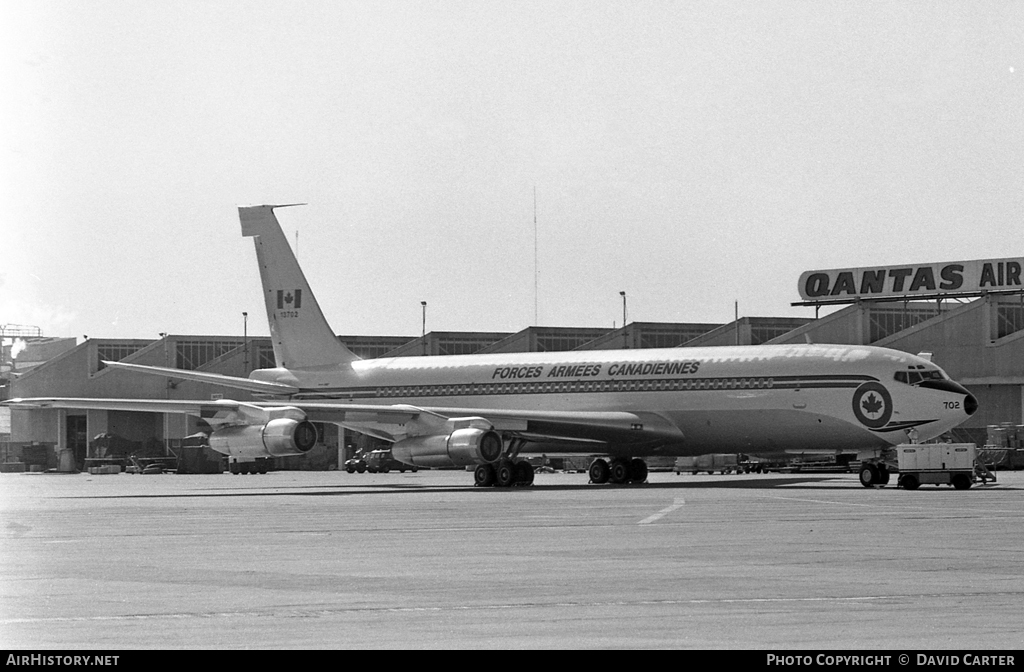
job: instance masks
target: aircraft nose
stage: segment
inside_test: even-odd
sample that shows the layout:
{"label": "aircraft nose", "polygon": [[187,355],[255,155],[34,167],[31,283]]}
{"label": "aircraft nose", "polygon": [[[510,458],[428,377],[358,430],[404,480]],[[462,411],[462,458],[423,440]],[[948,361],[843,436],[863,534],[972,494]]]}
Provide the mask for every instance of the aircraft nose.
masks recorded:
{"label": "aircraft nose", "polygon": [[[979,404],[976,397],[960,384],[951,380],[943,380],[939,381],[931,380],[926,380],[919,385],[923,388],[934,389],[962,396],[963,400],[963,409],[968,416],[972,415],[979,409]],[[947,403],[947,408],[951,407]]]}
{"label": "aircraft nose", "polygon": [[968,392],[965,398],[964,403],[964,409],[968,416],[972,415],[979,409],[979,404],[975,396]]}
{"label": "aircraft nose", "polygon": [[971,416],[978,410],[979,406],[978,399],[960,384],[951,381],[954,392],[964,395],[963,408],[967,415]]}

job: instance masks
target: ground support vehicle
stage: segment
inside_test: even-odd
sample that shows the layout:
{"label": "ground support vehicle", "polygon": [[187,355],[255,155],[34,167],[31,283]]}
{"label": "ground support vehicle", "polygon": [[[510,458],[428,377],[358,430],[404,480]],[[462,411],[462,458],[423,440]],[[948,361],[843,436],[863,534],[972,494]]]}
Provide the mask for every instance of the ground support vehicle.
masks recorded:
{"label": "ground support vehicle", "polygon": [[344,466],[345,471],[351,474],[355,472],[364,473],[366,470],[366,463],[364,458],[362,455],[358,455],[345,461]]}
{"label": "ground support vehicle", "polygon": [[956,489],[968,489],[980,479],[983,483],[997,479],[978,459],[974,443],[939,443],[935,444],[902,444],[883,452],[882,456],[861,463],[860,482],[866,487],[888,484],[892,473],[897,473],[897,485],[907,490],[918,489],[922,484],[951,485]]}
{"label": "ground support vehicle", "polygon": [[785,473],[848,473],[858,471],[858,465],[853,454],[839,454],[835,455],[822,455],[811,458],[801,457],[793,459],[786,467],[780,470]]}
{"label": "ground support vehicle", "polygon": [[125,468],[126,473],[139,474],[150,474],[173,473],[177,471],[177,457],[138,457],[134,455],[130,455],[128,459],[131,464]]}
{"label": "ground support vehicle", "polygon": [[393,458],[390,450],[372,450],[365,456],[366,470],[372,473],[387,473],[392,470],[396,470],[403,473],[408,469],[414,472],[418,471],[418,467],[406,464]]}
{"label": "ground support vehicle", "polygon": [[414,472],[418,471],[418,467],[406,464],[393,458],[390,450],[382,449],[359,454],[344,462],[344,469],[349,473],[359,472],[382,473],[388,473],[393,470],[403,473],[407,470]]}
{"label": "ground support vehicle", "polygon": [[923,484],[950,485],[959,490],[969,489],[979,478],[984,482],[995,479],[995,475],[977,460],[976,447],[972,442],[962,444],[913,444],[897,446],[899,475],[898,484],[908,490],[914,490]]}
{"label": "ground support vehicle", "polygon": [[241,458],[233,456],[228,456],[228,471],[233,474],[266,474],[271,468],[273,463],[271,458]]}
{"label": "ground support vehicle", "polygon": [[724,454],[716,453],[689,457],[681,457],[676,459],[674,470],[677,475],[685,472],[689,472],[695,475],[703,471],[713,475],[716,471],[722,474],[741,473],[748,473],[754,470],[751,463],[744,454],[728,453]]}

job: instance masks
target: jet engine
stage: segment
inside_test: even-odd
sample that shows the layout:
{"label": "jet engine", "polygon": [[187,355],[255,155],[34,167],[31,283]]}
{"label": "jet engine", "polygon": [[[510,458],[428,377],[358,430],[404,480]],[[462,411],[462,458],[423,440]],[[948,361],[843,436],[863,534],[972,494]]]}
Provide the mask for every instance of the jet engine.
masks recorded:
{"label": "jet engine", "polygon": [[270,421],[264,425],[237,425],[224,427],[213,432],[209,439],[210,446],[213,450],[229,456],[240,457],[280,457],[304,454],[315,446],[318,438],[315,426],[308,421],[289,418],[279,418]]}
{"label": "jet engine", "polygon": [[498,460],[502,451],[502,439],[495,431],[476,428],[461,428],[448,435],[436,435],[412,437],[395,442],[392,447],[392,456],[399,461],[412,465],[426,467],[459,467],[491,463]]}

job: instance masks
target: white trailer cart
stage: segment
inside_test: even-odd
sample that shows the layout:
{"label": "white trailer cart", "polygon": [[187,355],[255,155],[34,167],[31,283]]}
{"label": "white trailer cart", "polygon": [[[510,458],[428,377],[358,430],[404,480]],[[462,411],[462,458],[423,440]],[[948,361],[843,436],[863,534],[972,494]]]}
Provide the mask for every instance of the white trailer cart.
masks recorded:
{"label": "white trailer cart", "polygon": [[[977,480],[976,446],[972,443],[944,444],[905,444],[897,446],[897,453],[899,474],[897,483],[905,489],[914,490],[923,484],[950,485],[959,490],[969,489]],[[993,475],[985,470],[981,475],[983,480],[995,479]]]}

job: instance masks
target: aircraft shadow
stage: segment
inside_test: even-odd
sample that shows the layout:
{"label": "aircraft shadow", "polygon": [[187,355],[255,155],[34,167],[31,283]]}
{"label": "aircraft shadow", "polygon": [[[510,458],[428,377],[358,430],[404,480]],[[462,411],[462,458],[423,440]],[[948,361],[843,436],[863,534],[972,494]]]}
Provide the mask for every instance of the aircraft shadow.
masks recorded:
{"label": "aircraft shadow", "polygon": [[[748,490],[770,490],[799,484],[801,491],[835,491],[860,485],[855,483],[836,483],[834,476],[809,477],[792,477],[722,480],[682,480],[674,482],[617,485],[611,484],[598,485],[587,483],[584,477],[577,483],[535,485],[530,487],[499,488],[495,487],[479,488],[470,483],[454,485],[421,485],[409,482],[393,483],[283,486],[270,483],[240,490],[235,488],[217,488],[205,491],[190,492],[86,496],[75,496],[68,499],[157,499],[251,497],[311,497],[354,496],[385,493],[397,495],[404,494],[475,492],[482,496],[494,496],[511,495],[528,496],[532,493],[576,491],[590,493],[598,493],[610,490],[667,490],[671,491],[739,489]],[[933,488],[925,486],[913,494],[918,495],[931,491],[944,492],[948,487]],[[1022,489],[1003,486],[998,490]],[[985,490],[985,486],[976,486],[976,490]],[[895,484],[883,487],[895,489]]]}

